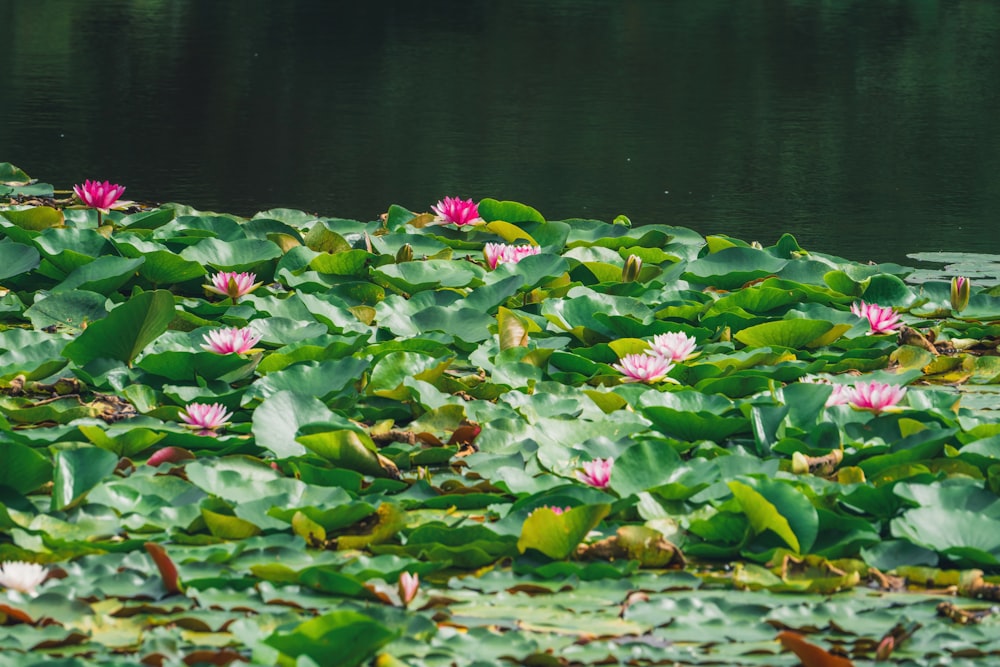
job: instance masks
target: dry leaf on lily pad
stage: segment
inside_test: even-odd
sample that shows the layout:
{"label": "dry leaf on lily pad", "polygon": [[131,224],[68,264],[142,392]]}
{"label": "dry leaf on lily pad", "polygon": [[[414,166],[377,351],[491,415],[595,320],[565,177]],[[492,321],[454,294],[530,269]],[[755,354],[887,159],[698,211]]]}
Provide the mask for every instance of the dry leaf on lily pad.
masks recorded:
{"label": "dry leaf on lily pad", "polygon": [[777,635],[778,641],[787,649],[795,653],[804,667],[854,667],[854,663],[850,660],[830,653],[824,649],[807,641],[799,634],[789,631],[783,631]]}

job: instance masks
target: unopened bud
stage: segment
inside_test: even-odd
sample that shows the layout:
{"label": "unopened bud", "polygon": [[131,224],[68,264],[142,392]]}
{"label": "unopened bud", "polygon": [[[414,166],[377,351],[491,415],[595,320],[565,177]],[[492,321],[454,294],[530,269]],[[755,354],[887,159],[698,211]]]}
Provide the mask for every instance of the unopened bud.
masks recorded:
{"label": "unopened bud", "polygon": [[889,659],[895,647],[895,638],[891,635],[887,635],[882,640],[876,650],[876,661],[885,661]]}
{"label": "unopened bud", "polygon": [[622,281],[626,283],[637,281],[642,265],[642,259],[635,255],[629,255],[622,272]]}
{"label": "unopened bud", "polygon": [[412,244],[406,243],[400,247],[396,254],[395,259],[397,264],[400,263],[412,261],[414,254]]}
{"label": "unopened bud", "polygon": [[411,574],[408,572],[402,572],[398,581],[398,589],[400,598],[404,606],[408,606],[417,594],[420,585],[418,573]]}
{"label": "unopened bud", "polygon": [[968,278],[960,276],[952,279],[950,299],[952,308],[955,312],[960,312],[968,306],[970,295],[971,284]]}
{"label": "unopened bud", "polygon": [[792,456],[792,471],[794,474],[803,475],[809,473],[809,463],[805,456],[800,452],[794,452]]}

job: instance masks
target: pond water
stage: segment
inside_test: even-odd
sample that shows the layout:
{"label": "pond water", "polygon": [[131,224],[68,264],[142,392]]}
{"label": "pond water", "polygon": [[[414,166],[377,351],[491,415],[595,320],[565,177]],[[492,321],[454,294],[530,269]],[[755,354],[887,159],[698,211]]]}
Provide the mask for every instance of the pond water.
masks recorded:
{"label": "pond water", "polygon": [[248,214],[273,207],[299,208],[330,216],[371,220],[394,202],[421,211],[445,195],[513,199],[533,205],[549,218],[629,216],[635,224],[668,223],[769,244],[787,230],[806,248],[859,260],[903,261],[907,252],[942,250],[1000,252],[1000,38],[1000,3],[968,0],[750,0],[549,0],[529,1],[453,0],[346,3],[315,0],[206,2],[202,0],[34,0],[0,3],[0,158],[61,189],[90,177],[121,182],[131,199],[187,202],[200,209]]}

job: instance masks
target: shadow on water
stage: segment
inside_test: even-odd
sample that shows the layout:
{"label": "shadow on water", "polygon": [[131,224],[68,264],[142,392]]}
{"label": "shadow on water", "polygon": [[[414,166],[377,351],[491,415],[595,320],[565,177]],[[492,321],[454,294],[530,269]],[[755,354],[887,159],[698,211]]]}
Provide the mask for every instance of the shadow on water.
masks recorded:
{"label": "shadow on water", "polygon": [[247,214],[279,205],[368,221],[394,202],[423,211],[443,195],[515,199],[538,207],[548,218],[629,216],[637,223],[669,223],[771,244],[782,231],[793,232],[805,248],[860,259],[903,261],[907,252],[945,249],[1000,252],[1000,134],[995,129],[1000,100],[1000,4],[941,0],[824,2],[780,0],[734,4],[725,0],[587,0],[333,3],[322,0],[211,2],[192,0],[37,0],[0,4],[0,157],[63,189],[88,177],[126,183],[130,198],[184,201],[199,208]]}

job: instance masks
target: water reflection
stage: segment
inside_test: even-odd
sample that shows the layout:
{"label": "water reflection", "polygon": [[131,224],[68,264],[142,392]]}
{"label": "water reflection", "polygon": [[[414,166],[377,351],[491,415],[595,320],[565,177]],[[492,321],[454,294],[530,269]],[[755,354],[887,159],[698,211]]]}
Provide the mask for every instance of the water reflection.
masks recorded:
{"label": "water reflection", "polygon": [[245,213],[286,205],[331,215],[371,219],[394,201],[421,210],[445,194],[516,199],[534,205],[550,218],[630,216],[636,223],[663,222],[770,243],[788,230],[810,249],[862,259],[901,260],[908,251],[952,249],[1000,252],[993,230],[1000,213],[1000,138],[995,130],[1000,74],[1000,5],[929,0],[897,2],[773,0],[735,5],[725,0],[525,1],[451,0],[434,2],[331,3],[320,0],[201,2],[194,0],[38,0],[0,5],[0,86],[5,114],[0,127],[0,157],[62,187],[89,177],[126,182],[130,198],[186,201],[200,208]]}

